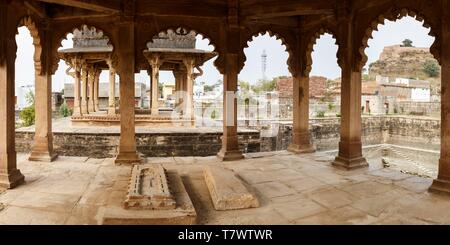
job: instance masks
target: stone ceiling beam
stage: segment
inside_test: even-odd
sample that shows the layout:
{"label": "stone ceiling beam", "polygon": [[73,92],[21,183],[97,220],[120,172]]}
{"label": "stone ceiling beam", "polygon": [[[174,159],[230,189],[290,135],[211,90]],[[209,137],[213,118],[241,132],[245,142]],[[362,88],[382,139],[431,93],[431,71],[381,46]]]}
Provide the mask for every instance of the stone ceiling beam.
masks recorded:
{"label": "stone ceiling beam", "polygon": [[105,0],[36,0],[42,2],[62,5],[74,7],[78,8],[91,10],[101,12],[115,13],[119,13],[121,10],[121,5],[119,1],[113,0],[103,1]]}
{"label": "stone ceiling beam", "polygon": [[147,1],[149,2],[140,1],[136,2],[136,15],[140,15],[143,16],[147,15],[166,16],[181,16],[204,17],[227,17],[227,4],[204,3],[200,4],[195,1],[188,1],[184,0],[176,1],[167,0],[165,1]]}
{"label": "stone ceiling beam", "polygon": [[334,1],[326,0],[303,1],[287,0],[283,1],[275,0],[267,0],[265,1],[258,1],[252,4],[241,4],[241,9],[240,16],[247,19],[261,19],[305,15],[333,14],[334,14]]}
{"label": "stone ceiling beam", "polygon": [[35,14],[41,18],[46,18],[47,16],[46,10],[44,6],[40,3],[35,1],[26,0],[25,2],[24,0],[24,5]]}

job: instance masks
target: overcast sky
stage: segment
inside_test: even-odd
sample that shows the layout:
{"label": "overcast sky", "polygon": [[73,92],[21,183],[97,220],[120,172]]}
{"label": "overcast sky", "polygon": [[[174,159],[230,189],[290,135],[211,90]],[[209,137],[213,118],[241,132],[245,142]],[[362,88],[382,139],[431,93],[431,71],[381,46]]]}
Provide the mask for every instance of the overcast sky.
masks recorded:
{"label": "overcast sky", "polygon": [[[285,47],[274,37],[267,35],[263,35],[254,38],[245,51],[247,59],[245,66],[239,75],[239,79],[253,84],[262,78],[262,67],[261,56],[264,50],[267,52],[267,62],[266,75],[269,79],[273,77],[290,75],[286,64],[288,57]],[[434,40],[434,38],[428,35],[429,29],[424,28],[421,23],[410,17],[406,17],[395,22],[391,22],[387,21],[385,25],[380,26],[378,31],[373,34],[373,38],[369,42],[369,48],[365,49],[369,59],[368,64],[377,60],[382,51],[383,47],[391,45],[399,44],[406,38],[411,39],[415,47],[430,47]],[[326,34],[319,39],[314,47],[313,58],[313,67],[311,75],[319,75],[334,79],[340,76],[340,69],[337,64],[336,56],[337,48],[335,41],[331,36]],[[33,56],[34,50],[31,37],[27,29],[23,26],[16,37],[18,47],[16,63],[16,87],[32,84],[34,83],[34,77]],[[208,84],[212,84],[223,78],[213,64],[214,59],[203,65],[204,75],[198,78],[196,82],[204,82]],[[64,62],[60,62],[59,68],[53,79],[53,91],[61,91],[64,83],[72,82],[73,79],[65,74],[66,67]],[[213,47],[209,45],[209,41],[198,36],[197,41],[197,48],[213,51]],[[146,72],[142,72],[136,75],[136,82],[142,82],[149,83],[149,78]],[[174,79],[170,72],[161,72],[160,77],[161,82],[169,81]],[[68,48],[73,46],[69,36],[68,40],[63,41],[63,47]],[[101,82],[108,82],[108,77],[107,72],[103,72],[101,76]]]}

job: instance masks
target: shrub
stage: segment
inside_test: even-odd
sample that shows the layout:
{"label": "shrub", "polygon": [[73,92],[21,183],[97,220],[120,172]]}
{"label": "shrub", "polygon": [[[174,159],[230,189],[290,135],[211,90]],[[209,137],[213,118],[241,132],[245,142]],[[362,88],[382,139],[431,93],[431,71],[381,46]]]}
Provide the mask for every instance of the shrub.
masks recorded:
{"label": "shrub", "polygon": [[31,91],[30,91],[24,96],[26,96],[27,104],[28,102],[29,106],[24,108],[21,112],[20,111],[19,117],[22,121],[22,126],[28,127],[29,126],[34,125],[35,121],[35,97],[33,92]]}
{"label": "shrub", "polygon": [[64,102],[60,107],[59,112],[62,117],[66,117],[71,116],[73,112],[72,109],[70,109],[65,100]]}
{"label": "shrub", "polygon": [[331,101],[328,105],[328,108],[331,112],[335,107],[335,106]]}
{"label": "shrub", "polygon": [[211,114],[211,119],[216,119],[217,115],[216,116],[216,111],[214,110]]}
{"label": "shrub", "polygon": [[30,106],[25,108],[20,112],[19,116],[22,121],[22,126],[27,127],[35,124],[35,108],[34,104]]}
{"label": "shrub", "polygon": [[440,70],[439,64],[434,60],[428,59],[428,61],[427,59],[423,65],[423,71],[430,77],[435,77],[439,76]]}
{"label": "shrub", "polygon": [[325,116],[325,111],[318,111],[316,117],[320,118],[324,118]]}
{"label": "shrub", "polygon": [[336,113],[336,117],[340,118],[341,116],[341,114],[340,113]]}

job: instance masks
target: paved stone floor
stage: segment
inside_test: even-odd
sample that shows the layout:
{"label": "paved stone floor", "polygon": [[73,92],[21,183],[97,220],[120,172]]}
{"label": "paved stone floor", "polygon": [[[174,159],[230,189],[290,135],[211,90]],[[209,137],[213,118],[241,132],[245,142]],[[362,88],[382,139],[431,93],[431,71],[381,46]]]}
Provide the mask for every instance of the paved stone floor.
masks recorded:
{"label": "paved stone floor", "polygon": [[[247,159],[235,162],[221,163],[215,157],[153,158],[146,159],[148,163],[163,163],[166,168],[178,170],[197,211],[199,224],[435,224],[450,223],[450,197],[428,193],[427,189],[433,180],[406,174],[387,168],[382,168],[381,160],[371,159],[369,169],[348,172],[331,167],[329,162],[332,158],[329,154],[319,153],[297,156],[286,152],[248,154]],[[18,155],[18,165],[26,177],[26,184],[12,190],[0,190],[0,224],[98,224],[112,186],[129,179],[130,167],[113,165],[113,159],[95,159],[75,157],[59,157],[57,161],[52,163],[31,163],[26,160],[27,155]],[[244,182],[260,199],[261,207],[252,209],[229,211],[214,211],[207,188],[203,180],[202,169],[207,164],[219,164],[236,172]]]}
{"label": "paved stone floor", "polygon": [[[102,127],[94,126],[76,126],[72,125],[70,116],[65,118],[52,119],[52,129],[53,133],[76,133],[87,134],[92,133],[99,134],[106,133],[110,134],[113,133],[120,134],[120,125],[114,125],[110,126],[102,125]],[[136,125],[136,133],[159,133],[157,134],[166,133],[186,133],[186,127],[175,126],[153,127],[144,126]],[[223,131],[222,125],[218,125],[214,126],[209,126],[189,127],[189,133],[222,133]],[[16,129],[16,132],[35,132],[35,125],[27,127],[23,127]],[[255,132],[255,129],[248,129],[239,127],[239,132]]]}

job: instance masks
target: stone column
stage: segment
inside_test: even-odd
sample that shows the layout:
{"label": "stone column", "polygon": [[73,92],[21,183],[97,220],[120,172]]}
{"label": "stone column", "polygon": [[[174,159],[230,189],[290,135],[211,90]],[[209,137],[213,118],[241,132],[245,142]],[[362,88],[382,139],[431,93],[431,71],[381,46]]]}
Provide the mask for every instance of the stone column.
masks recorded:
{"label": "stone column", "polygon": [[[40,71],[36,70],[35,75],[35,131],[34,142],[29,159],[31,161],[36,161],[51,162],[58,156],[53,150],[52,118],[52,74],[51,63],[46,63],[46,66],[42,67]],[[42,43],[43,53],[46,59],[47,60],[51,60],[51,41],[48,30],[46,30],[42,38],[46,41]]]}
{"label": "stone column", "polygon": [[[438,178],[433,181],[433,183],[429,189],[432,192],[437,192],[450,194],[450,14],[447,13],[442,16],[443,20],[442,22],[441,43],[440,57],[441,61],[441,144],[438,174]],[[446,0],[443,3],[443,8],[446,9],[450,8],[450,1]]]}
{"label": "stone column", "polygon": [[153,115],[157,115],[159,114],[158,93],[159,74],[159,70],[161,63],[159,56],[155,56],[151,58],[150,57],[149,62],[151,66],[151,114]]}
{"label": "stone column", "polygon": [[115,164],[128,164],[139,163],[141,160],[137,153],[136,147],[135,130],[135,78],[134,74],[135,68],[134,25],[131,21],[117,24],[117,46],[115,48],[118,59],[117,71],[120,78],[120,139],[119,152],[115,160]]}
{"label": "stone column", "polygon": [[353,23],[352,19],[345,17],[339,24],[339,30],[341,37],[345,39],[339,47],[340,59],[339,63],[342,69],[341,90],[341,123],[339,149],[338,155],[332,164],[338,167],[350,170],[369,166],[362,154],[361,129],[361,79],[362,75],[355,58],[354,43],[353,44],[354,36]]}
{"label": "stone column", "polygon": [[179,109],[181,94],[180,87],[181,81],[182,83],[182,79],[181,77],[182,73],[178,70],[174,70],[173,73],[175,80],[175,92],[176,90],[175,97],[175,110],[178,112],[180,108]]}
{"label": "stone column", "polygon": [[115,115],[116,113],[115,95],[116,91],[115,93],[116,74],[114,69],[110,67],[109,76],[109,91],[108,110],[108,115]]}
{"label": "stone column", "polygon": [[17,47],[15,41],[15,35],[17,28],[15,23],[8,23],[8,15],[15,12],[8,8],[8,4],[7,6],[6,1],[0,2],[0,28],[2,32],[0,35],[0,119],[0,188],[13,188],[23,183],[25,178],[17,168],[16,160],[15,141],[15,61]]}
{"label": "stone column", "polygon": [[185,112],[184,117],[193,120],[195,115],[194,114],[193,90],[194,83],[193,76],[193,71],[195,63],[195,62],[193,58],[185,58],[183,62],[186,67],[186,72],[185,76],[186,82],[186,89],[185,87],[186,92],[185,99],[186,97],[185,106]]}
{"label": "stone column", "polygon": [[101,70],[99,69],[97,69],[95,73],[94,86],[94,111],[98,112],[99,110],[100,112],[99,105],[99,94],[100,78]]}
{"label": "stone column", "polygon": [[287,150],[298,154],[305,153],[310,153],[316,151],[312,143],[311,143],[309,127],[309,77],[305,76],[297,75],[294,76],[293,87],[293,130],[292,141]]}
{"label": "stone column", "polygon": [[81,65],[79,62],[79,60],[76,60],[72,62],[73,66],[74,71],[75,69],[74,76],[74,101],[73,116],[81,116],[82,114],[80,99],[80,92],[81,72]]}
{"label": "stone column", "polygon": [[89,92],[88,109],[89,113],[91,113],[95,112],[95,94],[94,96],[95,90],[95,81],[96,71],[94,67],[92,66],[91,65],[88,69],[89,79],[88,77],[89,85]]}
{"label": "stone column", "polygon": [[223,110],[223,126],[222,147],[219,153],[218,152],[218,157],[224,161],[229,161],[243,159],[244,157],[238,146],[237,121],[237,100],[235,96],[236,94],[238,82],[238,54],[230,53],[225,54],[226,64],[224,77],[223,81],[224,85]]}
{"label": "stone column", "polygon": [[89,114],[88,105],[88,96],[87,98],[88,90],[88,74],[87,65],[84,63],[83,62],[82,69],[82,77],[81,96],[81,113],[84,114]]}
{"label": "stone column", "polygon": [[179,84],[180,90],[179,105],[179,109],[182,115],[184,115],[186,111],[187,89],[186,90],[187,84],[187,71],[185,70],[181,70],[180,73],[180,86]]}

